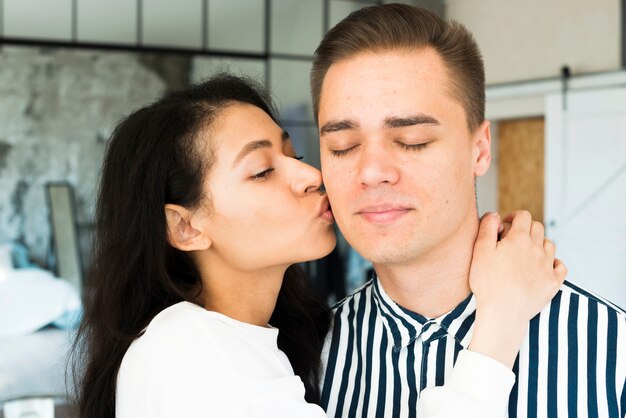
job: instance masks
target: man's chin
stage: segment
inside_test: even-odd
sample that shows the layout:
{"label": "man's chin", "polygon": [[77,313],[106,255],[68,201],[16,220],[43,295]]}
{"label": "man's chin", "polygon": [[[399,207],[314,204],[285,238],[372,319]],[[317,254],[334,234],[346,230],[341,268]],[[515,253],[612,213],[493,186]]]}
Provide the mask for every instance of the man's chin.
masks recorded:
{"label": "man's chin", "polygon": [[397,245],[388,244],[376,247],[358,248],[357,246],[353,246],[354,249],[367,260],[375,264],[400,264],[405,263],[416,257],[412,254],[409,254],[409,252]]}

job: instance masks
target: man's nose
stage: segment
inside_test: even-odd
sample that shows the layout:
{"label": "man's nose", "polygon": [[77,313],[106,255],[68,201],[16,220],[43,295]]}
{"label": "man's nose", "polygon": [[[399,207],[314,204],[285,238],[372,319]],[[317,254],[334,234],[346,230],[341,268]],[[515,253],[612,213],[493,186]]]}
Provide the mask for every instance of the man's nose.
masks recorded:
{"label": "man's nose", "polygon": [[361,184],[370,187],[375,187],[384,184],[395,184],[399,180],[400,174],[392,151],[382,144],[380,145],[368,145],[362,149],[359,162],[359,175]]}

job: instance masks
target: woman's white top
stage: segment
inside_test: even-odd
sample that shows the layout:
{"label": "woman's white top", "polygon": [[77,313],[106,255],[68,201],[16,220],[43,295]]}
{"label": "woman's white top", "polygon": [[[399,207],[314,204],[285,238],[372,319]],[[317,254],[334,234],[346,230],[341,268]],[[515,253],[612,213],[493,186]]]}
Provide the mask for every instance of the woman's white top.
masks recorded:
{"label": "woman's white top", "polygon": [[[188,302],[181,302],[164,310],[153,319],[142,336],[133,342],[124,357],[117,377],[116,414],[117,418],[204,417],[222,417],[322,418],[326,415],[319,406],[306,403],[304,386],[300,378],[294,374],[287,357],[277,346],[278,329],[261,327],[238,321]],[[501,409],[496,415],[493,408],[495,404],[505,405],[514,381],[514,374],[498,362],[482,355],[464,350],[459,355],[455,369],[444,387],[425,389],[420,396],[420,418],[499,417]]]}

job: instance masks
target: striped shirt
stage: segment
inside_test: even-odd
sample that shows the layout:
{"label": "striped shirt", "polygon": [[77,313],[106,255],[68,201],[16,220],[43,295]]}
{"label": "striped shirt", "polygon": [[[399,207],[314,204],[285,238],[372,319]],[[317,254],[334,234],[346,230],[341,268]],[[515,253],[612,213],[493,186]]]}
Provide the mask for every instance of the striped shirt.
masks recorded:
{"label": "striped shirt", "polygon": [[[337,304],[334,309],[334,324],[323,354],[325,363],[322,393],[322,405],[330,417],[416,417],[419,394],[424,388],[444,385],[460,351],[468,347],[472,335],[475,312],[475,298],[471,295],[453,310],[439,318],[430,319],[399,306],[385,292],[375,277],[353,294]],[[626,312],[570,283],[566,282],[548,306],[530,322],[529,333],[522,346],[513,369],[517,379],[510,396],[509,417],[587,417],[622,418],[626,416]]]}

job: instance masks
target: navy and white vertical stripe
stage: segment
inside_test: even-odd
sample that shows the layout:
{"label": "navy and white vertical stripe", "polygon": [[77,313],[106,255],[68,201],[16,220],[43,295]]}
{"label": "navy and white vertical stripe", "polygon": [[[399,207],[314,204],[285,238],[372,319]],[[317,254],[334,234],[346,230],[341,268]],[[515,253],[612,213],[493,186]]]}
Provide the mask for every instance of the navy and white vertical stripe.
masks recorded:
{"label": "navy and white vertical stripe", "polygon": [[[430,319],[407,310],[393,302],[375,278],[335,307],[333,329],[326,346],[325,372],[322,391],[322,405],[330,417],[416,417],[418,398],[423,388],[444,385],[460,351],[466,349],[471,339],[475,314],[475,301],[471,295],[451,312],[438,318]],[[510,417],[587,417],[624,418],[626,414],[626,313],[607,302],[567,282],[551,303],[530,323],[528,336],[513,367],[517,380],[510,397],[509,412]]]}

